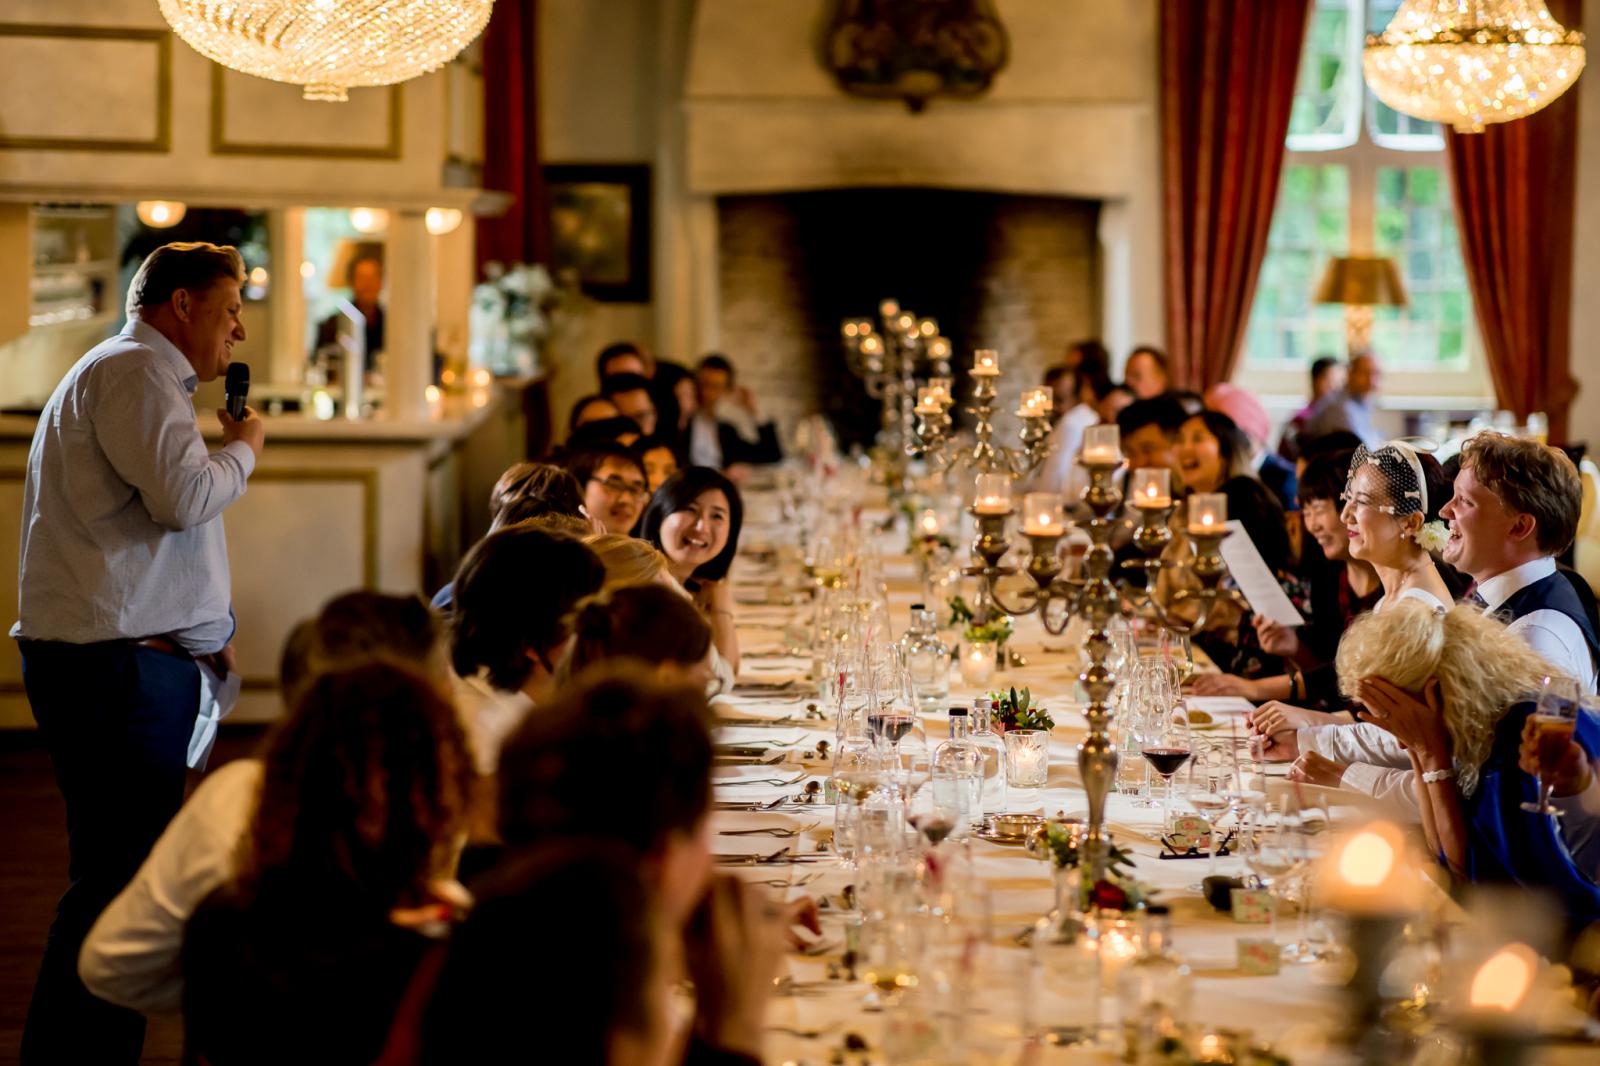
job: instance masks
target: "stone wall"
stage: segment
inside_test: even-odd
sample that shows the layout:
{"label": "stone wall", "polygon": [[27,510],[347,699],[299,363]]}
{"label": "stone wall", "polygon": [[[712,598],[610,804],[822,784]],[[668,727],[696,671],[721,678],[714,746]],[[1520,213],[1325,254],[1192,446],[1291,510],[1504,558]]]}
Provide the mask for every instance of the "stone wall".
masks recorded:
{"label": "stone wall", "polygon": [[1009,440],[1018,390],[1035,384],[1068,342],[1098,334],[1100,299],[1096,203],[1055,197],[916,190],[839,190],[822,193],[722,197],[717,200],[721,348],[738,364],[742,376],[785,427],[810,410],[828,410],[847,439],[868,436],[876,425],[876,405],[844,368],[838,330],[840,318],[871,314],[879,298],[892,296],[917,313],[936,317],[956,347],[959,367],[970,363],[972,348],[995,347],[1002,355],[1000,434]]}

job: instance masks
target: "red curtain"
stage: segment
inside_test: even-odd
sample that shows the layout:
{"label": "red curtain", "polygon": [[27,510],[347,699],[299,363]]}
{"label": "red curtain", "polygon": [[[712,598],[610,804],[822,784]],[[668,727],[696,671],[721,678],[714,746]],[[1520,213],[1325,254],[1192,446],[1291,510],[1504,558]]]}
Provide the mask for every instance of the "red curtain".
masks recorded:
{"label": "red curtain", "polygon": [[[1544,109],[1522,119],[1491,125],[1480,134],[1446,132],[1446,142],[1467,277],[1489,367],[1500,405],[1523,417],[1536,410],[1548,413],[1551,443],[1566,442],[1569,405],[1578,385],[1569,370],[1579,86],[1574,86]],[[1580,28],[1582,0],[1548,0],[1549,12],[1568,29]]]}
{"label": "red curtain", "polygon": [[1198,391],[1229,379],[1238,356],[1274,210],[1299,60],[1311,5],[1309,0],[1162,0],[1162,119],[1168,345],[1178,383]]}
{"label": "red curtain", "polygon": [[485,188],[512,193],[513,203],[502,216],[479,219],[477,234],[477,260],[480,270],[486,262],[549,262],[547,202],[540,158],[538,96],[535,38],[538,0],[498,0],[482,39],[485,140],[482,183]]}

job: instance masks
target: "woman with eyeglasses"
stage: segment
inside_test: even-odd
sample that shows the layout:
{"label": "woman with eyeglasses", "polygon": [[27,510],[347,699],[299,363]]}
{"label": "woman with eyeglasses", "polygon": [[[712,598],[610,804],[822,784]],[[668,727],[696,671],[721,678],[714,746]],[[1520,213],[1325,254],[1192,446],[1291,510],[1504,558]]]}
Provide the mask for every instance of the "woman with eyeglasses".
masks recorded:
{"label": "woman with eyeglasses", "polygon": [[649,493],[644,467],[630,449],[614,442],[598,442],[572,454],[566,460],[567,469],[582,487],[585,510],[590,518],[600,525],[598,532],[629,534],[635,526]]}
{"label": "woman with eyeglasses", "polygon": [[714,644],[724,658],[736,672],[740,661],[732,593],[726,577],[737,552],[742,520],[742,500],[736,487],[724,474],[706,467],[690,467],[668,478],[653,496],[640,522],[640,536],[660,549],[668,559],[668,571],[688,590],[712,627]]}

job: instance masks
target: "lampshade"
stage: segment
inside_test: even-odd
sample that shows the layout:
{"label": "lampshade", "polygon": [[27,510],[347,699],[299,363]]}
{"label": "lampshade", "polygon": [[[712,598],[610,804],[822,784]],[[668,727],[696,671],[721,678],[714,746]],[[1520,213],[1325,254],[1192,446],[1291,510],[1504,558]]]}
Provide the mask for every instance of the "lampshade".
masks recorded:
{"label": "lampshade", "polygon": [[1405,306],[1409,301],[1397,266],[1393,259],[1386,257],[1331,257],[1315,293],[1315,302],[1322,304],[1340,304],[1362,306]]}

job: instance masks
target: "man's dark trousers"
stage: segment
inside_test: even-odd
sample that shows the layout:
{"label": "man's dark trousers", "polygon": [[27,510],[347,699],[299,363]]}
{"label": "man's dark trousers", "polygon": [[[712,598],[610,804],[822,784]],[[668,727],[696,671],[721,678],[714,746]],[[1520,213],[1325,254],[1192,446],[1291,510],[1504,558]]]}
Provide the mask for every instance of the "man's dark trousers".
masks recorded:
{"label": "man's dark trousers", "polygon": [[62,1063],[136,1066],[146,1030],[143,1015],[92,997],[77,976],[79,948],[97,917],[130,880],[184,799],[187,747],[199,707],[200,670],[191,658],[124,642],[81,645],[20,640],[26,691],[66,804],[69,842],[69,887],[58,903],[28,1014],[20,1055],[24,1066],[51,1066]]}

